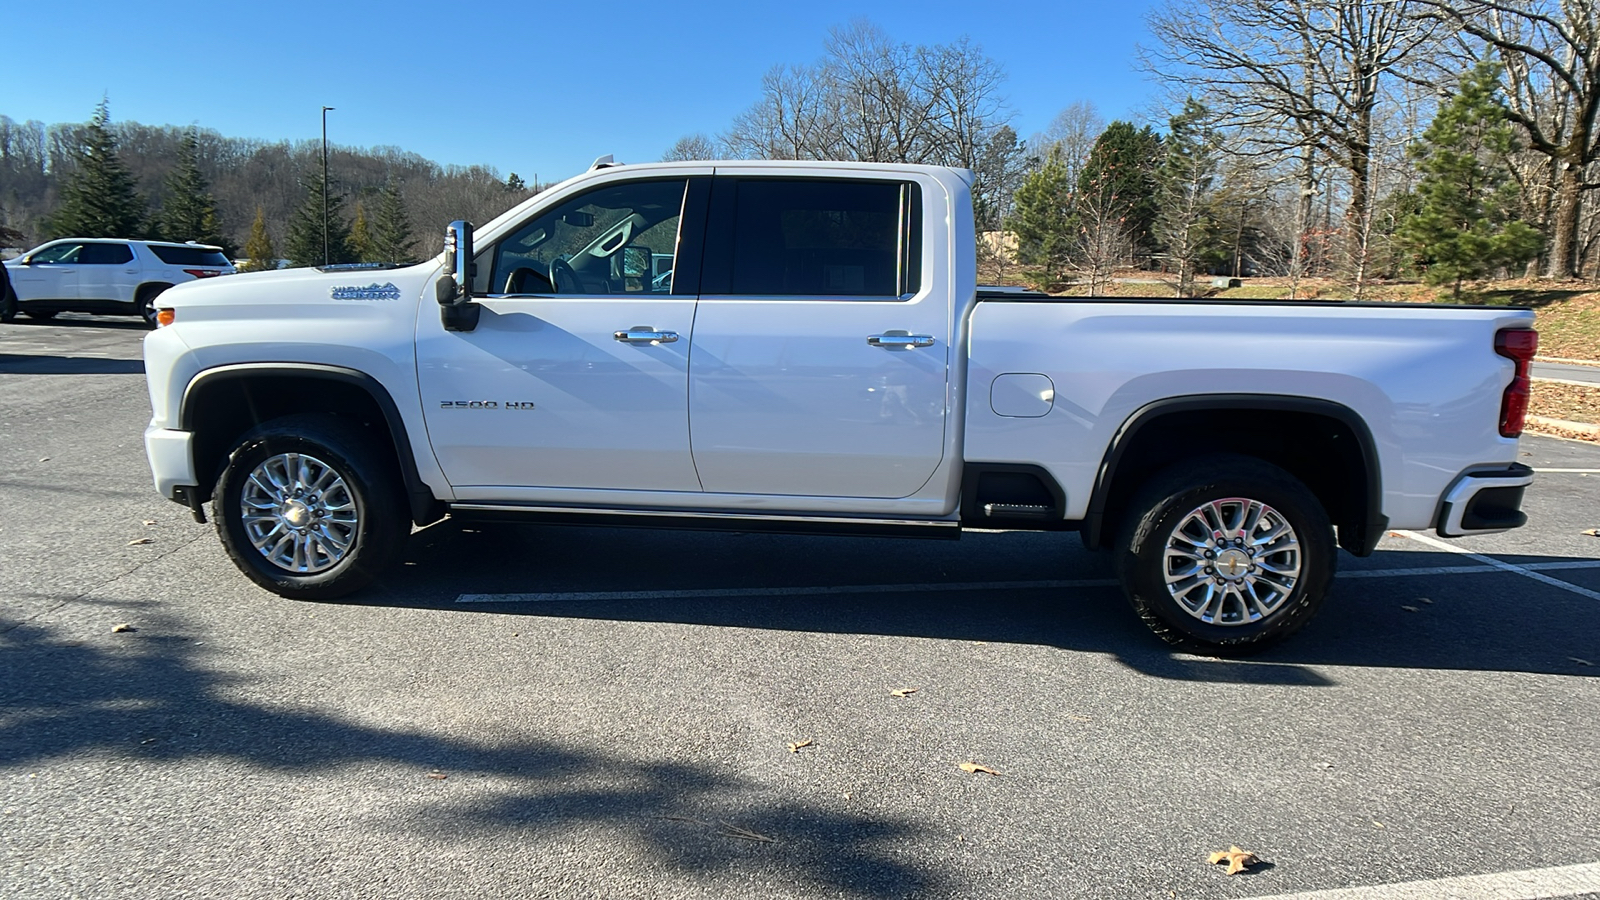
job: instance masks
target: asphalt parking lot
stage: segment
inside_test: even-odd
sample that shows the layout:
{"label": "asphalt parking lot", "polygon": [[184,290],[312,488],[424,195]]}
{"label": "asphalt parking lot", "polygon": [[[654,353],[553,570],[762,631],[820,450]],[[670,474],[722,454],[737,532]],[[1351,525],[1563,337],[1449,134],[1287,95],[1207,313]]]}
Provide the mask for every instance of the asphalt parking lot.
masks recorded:
{"label": "asphalt parking lot", "polygon": [[[0,897],[173,897],[951,897],[1072,898],[1311,897],[1328,900],[1416,897],[1568,898],[1600,895],[1600,544],[1600,445],[1527,437],[1522,458],[1541,472],[1527,499],[1527,529],[1454,543],[1395,533],[1367,560],[1341,555],[1341,577],[1318,619],[1288,644],[1245,662],[1172,654],[1142,629],[1110,582],[1107,562],[1069,535],[970,534],[956,543],[440,523],[415,533],[402,571],[346,603],[293,603],[255,589],[227,561],[212,530],[152,492],[140,437],[149,412],[133,321],[64,315],[54,324],[0,325]],[[1263,861],[1233,878],[1205,857],[1236,844]]]}

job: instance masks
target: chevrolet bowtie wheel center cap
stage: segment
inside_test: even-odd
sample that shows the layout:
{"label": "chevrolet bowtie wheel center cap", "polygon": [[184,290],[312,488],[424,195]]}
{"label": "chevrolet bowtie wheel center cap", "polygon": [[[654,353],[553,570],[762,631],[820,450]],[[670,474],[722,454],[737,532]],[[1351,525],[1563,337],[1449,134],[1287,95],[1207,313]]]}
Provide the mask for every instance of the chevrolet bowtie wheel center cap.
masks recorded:
{"label": "chevrolet bowtie wheel center cap", "polygon": [[285,505],[282,515],[285,521],[291,526],[297,528],[304,528],[311,520],[313,515],[309,507],[298,500],[292,500]]}

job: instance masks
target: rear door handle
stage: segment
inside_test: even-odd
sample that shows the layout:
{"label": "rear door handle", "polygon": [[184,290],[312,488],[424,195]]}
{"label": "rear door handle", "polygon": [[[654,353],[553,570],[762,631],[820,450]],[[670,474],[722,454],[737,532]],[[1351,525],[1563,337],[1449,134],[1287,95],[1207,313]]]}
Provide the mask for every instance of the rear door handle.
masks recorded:
{"label": "rear door handle", "polygon": [[869,345],[882,347],[895,348],[928,347],[934,345],[936,339],[930,335],[915,335],[903,332],[888,332],[883,334],[868,336],[867,341]]}
{"label": "rear door handle", "polygon": [[614,332],[614,339],[621,342],[658,344],[671,343],[679,340],[679,335],[672,331],[658,331],[645,326],[635,326],[627,330],[621,330]]}

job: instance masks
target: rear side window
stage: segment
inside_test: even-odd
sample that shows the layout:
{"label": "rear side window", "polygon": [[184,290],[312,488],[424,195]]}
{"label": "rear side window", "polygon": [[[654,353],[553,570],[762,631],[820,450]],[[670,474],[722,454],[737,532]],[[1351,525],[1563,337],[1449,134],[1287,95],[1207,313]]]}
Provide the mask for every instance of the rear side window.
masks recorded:
{"label": "rear side window", "polygon": [[824,296],[890,298],[916,292],[920,264],[920,223],[917,187],[910,183],[861,180],[718,178],[713,199],[714,233],[708,241],[703,293],[749,296]]}
{"label": "rear side window", "polygon": [[224,267],[230,264],[224,253],[218,249],[193,246],[173,246],[149,245],[149,249],[165,264],[179,266]]}
{"label": "rear side window", "polygon": [[130,247],[125,244],[108,244],[91,243],[85,244],[78,258],[78,262],[82,264],[96,264],[111,265],[127,263],[133,261],[133,254]]}

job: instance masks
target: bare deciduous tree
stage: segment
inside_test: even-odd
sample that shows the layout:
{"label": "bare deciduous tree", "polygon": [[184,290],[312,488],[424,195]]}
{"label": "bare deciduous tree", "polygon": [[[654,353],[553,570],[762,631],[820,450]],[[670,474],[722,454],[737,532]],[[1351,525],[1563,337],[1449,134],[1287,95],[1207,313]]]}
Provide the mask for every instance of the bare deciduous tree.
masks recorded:
{"label": "bare deciduous tree", "polygon": [[662,161],[679,161],[712,160],[719,158],[718,148],[713,140],[703,133],[694,133],[679,138],[662,156]]}
{"label": "bare deciduous tree", "polygon": [[1044,131],[1031,137],[1028,142],[1029,153],[1040,165],[1054,153],[1066,168],[1070,183],[1076,183],[1099,135],[1105,130],[1107,123],[1091,102],[1079,101],[1071,104],[1058,113]]}
{"label": "bare deciduous tree", "polygon": [[1358,276],[1364,273],[1364,242],[1371,205],[1374,114],[1390,83],[1432,37],[1431,23],[1414,14],[1414,0],[1171,0],[1147,20],[1160,46],[1144,53],[1144,64],[1174,85],[1203,97],[1218,112],[1221,125],[1244,128],[1260,142],[1261,152],[1277,155],[1292,153],[1299,157],[1302,222],[1312,219],[1311,200],[1316,194],[1315,167],[1320,157],[1343,168],[1349,181],[1346,209],[1347,265]]}
{"label": "bare deciduous tree", "polygon": [[761,158],[838,160],[941,164],[975,168],[997,127],[1004,123],[1004,103],[997,90],[1004,76],[1000,66],[967,40],[925,48],[893,43],[882,30],[862,19],[831,30],[822,60],[810,66],[776,66],[763,78],[761,99],[738,117],[722,140],[735,155]]}

